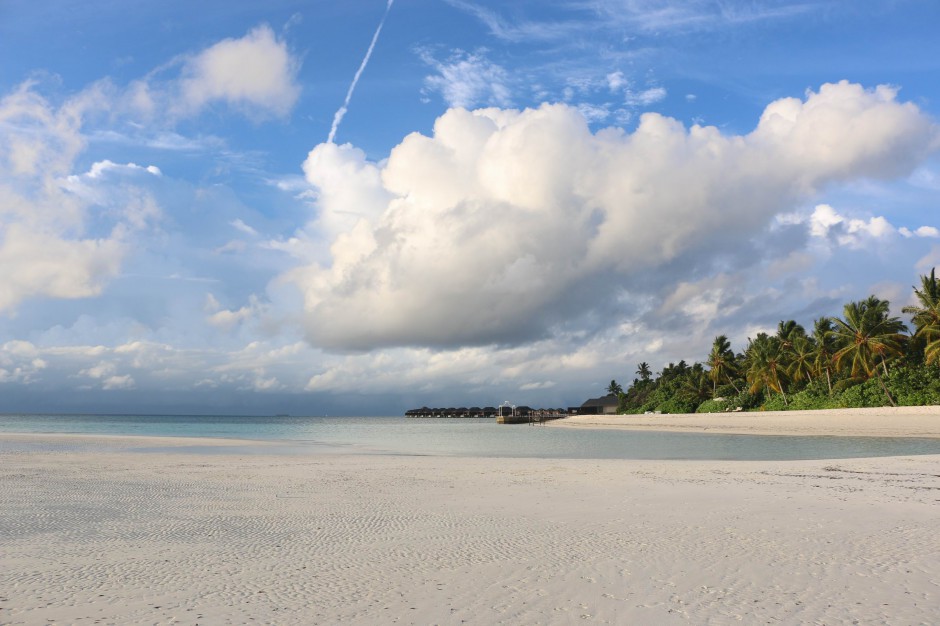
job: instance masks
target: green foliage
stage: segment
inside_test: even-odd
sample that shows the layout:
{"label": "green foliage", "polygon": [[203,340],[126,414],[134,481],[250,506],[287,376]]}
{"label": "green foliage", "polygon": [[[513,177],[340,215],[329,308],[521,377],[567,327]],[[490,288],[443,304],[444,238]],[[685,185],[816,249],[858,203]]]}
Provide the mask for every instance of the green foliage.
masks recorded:
{"label": "green foliage", "polygon": [[782,399],[776,396],[770,399],[764,406],[764,410],[810,410],[834,408],[838,408],[837,400],[829,394],[827,383],[823,380],[816,380],[809,384],[805,388],[789,397],[789,406],[783,406]]}
{"label": "green foliage", "polygon": [[929,276],[921,276],[921,289],[914,288],[914,292],[919,304],[918,306],[908,306],[901,309],[906,313],[911,314],[916,330],[915,336],[918,346],[922,351],[927,364],[937,363],[940,358],[940,279],[936,278],[934,267]]}
{"label": "green foliage", "polygon": [[728,406],[729,404],[727,399],[721,398],[717,399],[710,399],[705,401],[698,406],[695,412],[698,413],[710,413],[725,412],[729,410]]}
{"label": "green foliage", "polygon": [[665,414],[675,414],[694,413],[697,406],[697,401],[687,398],[674,397],[668,399],[655,409]]}
{"label": "green foliage", "polygon": [[750,393],[762,392],[768,394],[775,392],[781,394],[785,406],[787,402],[786,391],[787,378],[786,373],[788,358],[786,343],[777,336],[769,336],[765,333],[759,333],[756,338],[750,341],[746,355],[747,368],[746,375]]}
{"label": "green foliage", "polygon": [[889,303],[874,296],[845,305],[842,318],[815,319],[811,336],[794,320],[780,321],[775,336],[760,332],[749,344],[744,354],[734,354],[725,335],[715,338],[706,364],[669,363],[655,379],[646,361],[638,365],[639,376],[621,397],[620,412],[707,413],[740,410],[798,410],[863,407],[940,405],[940,281],[933,270],[930,275],[921,277],[921,288],[914,289],[919,305],[906,307],[902,311],[911,315],[916,330],[913,337],[907,335],[907,328],[901,320],[890,315]]}
{"label": "green foliage", "polygon": [[657,387],[657,383],[650,379],[644,380],[634,379],[633,383],[621,397],[618,412],[624,414],[628,414],[643,413],[643,408],[647,403],[650,396]]}
{"label": "green foliage", "polygon": [[889,390],[896,399],[899,405],[906,406],[919,406],[940,405],[940,364],[935,362],[931,365],[909,366],[897,367],[889,373],[886,382]]}
{"label": "green foliage", "polygon": [[857,384],[848,388],[835,398],[838,408],[871,408],[887,406],[890,404],[877,379],[871,378],[860,384]]}
{"label": "green foliage", "polygon": [[766,400],[764,404],[761,405],[760,410],[773,411],[782,411],[789,410],[790,407],[784,401],[782,394],[771,394]]}
{"label": "green foliage", "polygon": [[716,400],[707,400],[699,405],[695,412],[699,413],[732,412],[739,410],[745,411],[754,409],[760,406],[763,402],[763,394],[752,394],[747,390],[743,390],[737,394],[732,393],[722,396]]}
{"label": "green foliage", "polygon": [[650,411],[659,411],[663,413],[692,413],[700,403],[711,395],[712,385],[703,366],[697,363],[690,366],[683,360],[676,364],[670,363],[655,380],[643,380],[635,379],[633,384],[622,397],[619,409],[621,413],[635,414]]}

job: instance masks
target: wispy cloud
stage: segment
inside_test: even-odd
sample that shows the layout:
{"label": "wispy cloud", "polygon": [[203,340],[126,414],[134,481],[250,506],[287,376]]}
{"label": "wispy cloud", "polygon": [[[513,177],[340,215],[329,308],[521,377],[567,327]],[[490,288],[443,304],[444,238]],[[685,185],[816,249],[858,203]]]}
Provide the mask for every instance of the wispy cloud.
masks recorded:
{"label": "wispy cloud", "polygon": [[745,3],[733,3],[722,0],[588,0],[577,4],[590,7],[599,20],[614,28],[627,28],[638,33],[667,35],[742,26],[753,23],[790,19],[820,10],[826,6],[821,2],[808,2],[794,3],[787,0],[761,0]]}
{"label": "wispy cloud", "polygon": [[510,106],[512,102],[509,73],[501,66],[487,59],[484,50],[472,54],[456,49],[445,61],[439,61],[426,49],[421,49],[419,53],[420,58],[435,70],[436,74],[426,76],[424,93],[437,92],[451,106],[468,108],[480,105]]}
{"label": "wispy cloud", "polygon": [[514,20],[507,18],[493,10],[467,0],[444,0],[450,5],[478,18],[489,30],[491,34],[502,40],[511,42],[534,41],[555,41],[569,36],[583,27],[583,22],[578,20],[552,21],[544,21],[521,19]]}
{"label": "wispy cloud", "polygon": [[552,9],[561,13],[564,17],[555,21],[530,19],[518,11],[510,15],[467,0],[444,0],[450,5],[472,15],[485,25],[493,36],[508,42],[553,42],[578,36],[587,37],[594,31],[626,31],[627,35],[664,35],[742,26],[747,24],[789,19],[821,10],[826,3],[812,1],[795,3],[784,0],[761,0],[744,4],[731,3],[721,0],[560,0],[551,4]]}

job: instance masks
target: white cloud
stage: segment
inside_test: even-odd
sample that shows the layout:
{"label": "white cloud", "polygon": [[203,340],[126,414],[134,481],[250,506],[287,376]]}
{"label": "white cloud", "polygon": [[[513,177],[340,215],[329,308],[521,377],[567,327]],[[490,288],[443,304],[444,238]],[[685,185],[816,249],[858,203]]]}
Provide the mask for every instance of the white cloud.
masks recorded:
{"label": "white cloud", "polygon": [[588,123],[592,123],[601,122],[609,118],[611,114],[608,106],[591,104],[589,103],[581,103],[576,106],[578,111]]}
{"label": "white cloud", "polygon": [[[0,311],[13,311],[25,299],[34,297],[77,298],[97,295],[118,272],[127,249],[127,230],[141,227],[158,209],[144,197],[128,198],[110,214],[110,230],[88,237],[89,203],[103,201],[102,197],[90,193],[87,197],[78,191],[79,179],[71,175],[71,167],[85,143],[80,130],[87,107],[94,106],[95,96],[82,93],[57,108],[34,92],[32,83],[26,83],[0,101],[0,263],[4,269],[0,281]],[[131,167],[104,162],[95,165],[85,177],[89,182],[101,177],[109,170]]]}
{"label": "white cloud", "polygon": [[39,373],[47,367],[47,362],[40,355],[40,351],[30,342],[15,339],[0,346],[0,383],[30,384],[35,381]]}
{"label": "white cloud", "polygon": [[[92,179],[101,179],[107,172],[125,170],[130,172],[141,171],[145,171],[155,176],[161,176],[162,173],[158,167],[151,165],[144,167],[134,163],[120,164],[115,163],[106,159],[93,163],[91,167],[85,176]],[[70,181],[78,178],[75,176],[69,176]]]}
{"label": "white cloud", "polygon": [[[643,273],[667,270],[681,261],[707,264],[712,255],[764,230],[778,213],[790,211],[828,184],[863,177],[888,178],[909,174],[936,144],[937,127],[912,104],[899,103],[893,90],[881,87],[870,91],[846,82],[825,85],[802,100],[790,98],[770,103],[752,134],[728,137],[712,127],[684,128],[678,121],[652,113],[643,115],[634,133],[609,128],[592,134],[578,111],[565,105],[547,105],[523,111],[485,109],[473,112],[453,108],[436,121],[433,136],[408,135],[378,167],[382,188],[391,198],[376,217],[360,221],[334,238],[329,261],[304,267],[288,276],[305,292],[307,336],[316,344],[333,348],[364,349],[395,345],[461,345],[519,341],[551,333],[553,327],[611,301],[611,296]],[[321,181],[320,211],[339,212],[357,208],[330,202],[341,197],[333,185],[350,178],[335,173],[332,161],[308,162],[307,179]],[[885,236],[891,226],[876,220],[849,226],[849,233]],[[372,173],[364,184],[369,197],[377,197]]]}
{"label": "white cloud", "polygon": [[92,366],[79,371],[79,375],[85,376],[90,378],[101,379],[111,376],[115,371],[115,367],[112,363],[106,362],[100,362]]}
{"label": "white cloud", "polygon": [[222,40],[186,61],[179,82],[180,99],[180,113],[191,114],[216,101],[222,101],[258,116],[284,116],[288,114],[299,97],[300,88],[295,79],[298,63],[288,50],[285,42],[278,40],[270,26],[260,25],[241,38]]}
{"label": "white cloud", "polygon": [[131,389],[135,387],[135,380],[129,375],[116,375],[106,378],[102,383],[102,390]]}
{"label": "white cloud", "polygon": [[[839,245],[857,249],[867,247],[873,240],[887,238],[897,234],[907,238],[917,237],[922,238],[940,238],[940,229],[927,225],[912,230],[906,227],[897,228],[883,216],[877,216],[866,218],[848,217],[839,213],[831,205],[821,204],[816,206],[812,214],[805,219],[809,226],[809,232],[813,237],[830,240]],[[800,215],[789,216],[798,223],[804,220]]]}
{"label": "white cloud", "polygon": [[255,372],[255,376],[251,379],[250,385],[246,387],[254,391],[267,392],[279,390],[284,388],[284,385],[279,382],[275,377],[266,377],[263,369],[262,369]]}
{"label": "white cloud", "polygon": [[537,390],[550,389],[558,385],[553,381],[542,381],[529,383],[524,384],[519,387],[520,391],[528,391]]}
{"label": "white cloud", "polygon": [[656,87],[651,87],[636,93],[629,91],[626,94],[626,104],[633,106],[647,107],[657,103],[665,99],[668,93],[664,87]]}
{"label": "white cloud", "polygon": [[106,390],[130,389],[135,387],[135,382],[132,376],[127,374],[119,375],[115,373],[117,368],[113,363],[103,361],[79,371],[79,376],[83,376],[89,378],[100,381],[101,389]]}
{"label": "white cloud", "polygon": [[538,21],[512,21],[505,19],[496,12],[472,2],[465,0],[444,0],[449,4],[465,11],[476,17],[486,25],[494,36],[509,41],[551,41],[576,34],[582,29],[582,23],[573,20],[569,21],[542,22]]}
{"label": "white cloud", "polygon": [[421,50],[420,56],[424,62],[433,68],[438,73],[425,77],[425,91],[438,93],[449,106],[467,108],[480,105],[489,106],[509,106],[511,102],[510,78],[508,72],[502,67],[486,59],[483,53],[468,53],[457,50],[445,61],[438,61],[426,50]]}
{"label": "white cloud", "polygon": [[[571,76],[567,78],[566,85],[562,91],[563,101],[574,104],[581,98],[596,98],[606,91],[623,99],[620,104],[605,102],[580,102],[575,105],[590,123],[606,120],[614,112],[619,123],[627,123],[632,115],[632,111],[649,107],[662,101],[668,96],[667,90],[647,76],[645,89],[636,88],[631,80],[626,77],[623,72],[618,70],[600,78],[584,75]],[[621,108],[614,109],[617,105]]]}
{"label": "white cloud", "polygon": [[912,231],[906,227],[902,227],[897,230],[904,236],[908,238],[912,237],[935,238],[940,238],[940,229],[932,226],[922,226]]}
{"label": "white cloud", "polygon": [[4,275],[0,280],[0,310],[13,310],[24,298],[40,296],[69,299],[98,295],[108,280],[117,274],[126,248],[120,241],[111,239],[89,239],[71,240],[61,238],[54,234],[33,231],[20,224],[10,224],[3,227],[3,238],[0,242],[0,264],[4,269]]}
{"label": "white cloud", "polygon": [[239,218],[230,222],[230,225],[237,230],[243,233],[253,237],[257,236],[258,234],[257,230],[247,224]]}
{"label": "white cloud", "polygon": [[690,32],[714,30],[760,22],[789,19],[821,9],[825,5],[811,2],[798,3],[757,2],[739,3],[717,2],[713,0],[591,0],[589,4],[608,28],[628,28],[654,34],[681,34]]}
{"label": "white cloud", "polygon": [[0,383],[15,383],[56,387],[60,390],[99,388],[105,390],[134,389],[151,390],[194,390],[208,387],[213,389],[280,391],[290,388],[295,391],[301,390],[317,360],[315,352],[304,343],[297,341],[281,344],[253,341],[235,350],[215,345],[201,349],[189,348],[146,340],[135,340],[113,346],[97,345],[40,346],[24,341],[12,341],[0,345]]}
{"label": "white cloud", "polygon": [[125,229],[140,230],[157,221],[162,217],[162,212],[155,199],[147,189],[151,178],[162,178],[162,172],[154,164],[144,167],[134,163],[118,164],[106,159],[92,164],[88,172],[81,174],[72,174],[58,181],[62,188],[90,205],[97,205],[98,210],[107,210],[116,221],[123,222],[119,232]]}
{"label": "white cloud", "polygon": [[663,301],[659,309],[660,314],[679,312],[691,319],[695,320],[698,327],[708,327],[719,317],[727,316],[734,313],[738,307],[727,304],[727,293],[735,288],[737,283],[737,278],[723,274],[719,274],[696,282],[683,281],[678,283],[672,292]]}
{"label": "white cloud", "polygon": [[927,274],[933,268],[940,267],[940,245],[932,247],[924,256],[919,259],[915,265],[915,267],[920,273]]}
{"label": "white cloud", "polygon": [[205,307],[209,313],[206,320],[212,325],[225,330],[229,330],[238,325],[251,320],[256,319],[264,312],[265,308],[257,296],[253,294],[249,297],[249,304],[236,310],[229,310],[221,309],[219,303],[212,294],[208,294]]}
{"label": "white cloud", "polygon": [[361,220],[372,221],[382,213],[391,198],[391,194],[382,186],[380,167],[367,161],[365,153],[349,144],[338,145],[324,142],[312,150],[303,164],[307,182],[319,190],[319,206],[321,210],[317,218],[317,229],[331,237],[349,231]]}
{"label": "white cloud", "polygon": [[608,87],[611,92],[617,92],[629,87],[629,82],[625,77],[622,71],[617,71],[612,73],[607,74],[606,79]]}

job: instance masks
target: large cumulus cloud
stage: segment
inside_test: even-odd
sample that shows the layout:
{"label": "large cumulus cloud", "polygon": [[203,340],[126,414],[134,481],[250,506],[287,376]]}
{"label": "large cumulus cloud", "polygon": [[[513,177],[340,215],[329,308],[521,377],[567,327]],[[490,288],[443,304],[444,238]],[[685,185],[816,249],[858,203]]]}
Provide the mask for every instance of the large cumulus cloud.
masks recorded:
{"label": "large cumulus cloud", "polygon": [[[701,263],[763,231],[777,214],[789,211],[830,184],[864,177],[889,178],[908,173],[938,146],[938,127],[913,104],[900,102],[892,88],[869,89],[843,82],[769,104],[752,133],[727,136],[714,127],[685,127],[678,121],[651,112],[643,116],[633,133],[613,127],[593,133],[576,109],[558,104],[523,110],[449,110],[436,121],[433,135],[409,134],[382,163],[371,163],[355,148],[320,145],[312,151],[305,168],[308,180],[319,188],[321,219],[333,236],[329,259],[297,270],[291,276],[305,293],[306,332],[313,343],[334,349],[367,349],[392,345],[447,346],[512,342],[543,335],[578,311],[583,313],[612,300],[639,275],[678,263]],[[337,215],[358,216],[355,220],[336,220]]]}

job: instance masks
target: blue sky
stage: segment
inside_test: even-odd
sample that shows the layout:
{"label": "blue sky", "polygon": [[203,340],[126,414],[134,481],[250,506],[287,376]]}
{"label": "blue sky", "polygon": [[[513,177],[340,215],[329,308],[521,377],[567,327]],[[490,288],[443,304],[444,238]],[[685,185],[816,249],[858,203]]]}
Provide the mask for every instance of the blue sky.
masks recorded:
{"label": "blue sky", "polygon": [[[755,334],[791,317],[805,324],[871,292],[890,299],[899,314],[919,276],[940,263],[940,48],[935,35],[940,5],[930,0],[839,1],[581,0],[498,2],[458,0],[214,2],[68,2],[52,11],[34,2],[15,0],[0,5],[0,405],[5,411],[396,413],[411,406],[513,403],[564,407],[601,392],[611,378],[629,382],[640,360],[658,369],[671,361],[703,359],[715,334],[727,334],[738,351]],[[383,26],[330,144],[326,140],[380,22]]]}

